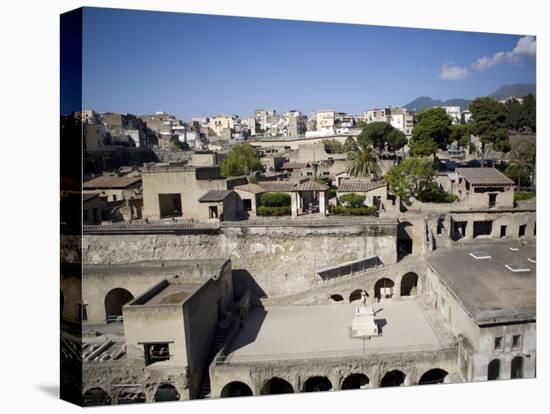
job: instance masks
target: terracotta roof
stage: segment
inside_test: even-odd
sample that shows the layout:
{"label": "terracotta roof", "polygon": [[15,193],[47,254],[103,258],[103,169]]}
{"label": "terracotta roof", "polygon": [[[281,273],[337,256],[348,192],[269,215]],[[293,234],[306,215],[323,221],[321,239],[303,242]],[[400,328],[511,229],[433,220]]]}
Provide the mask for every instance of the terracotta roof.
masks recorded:
{"label": "terracotta roof", "polygon": [[141,182],[141,177],[131,176],[123,176],[107,175],[103,175],[90,180],[83,183],[83,189],[108,188],[125,188],[137,183]]}
{"label": "terracotta roof", "polygon": [[198,199],[199,202],[220,202],[222,201],[229,195],[234,191],[232,190],[211,190]]}
{"label": "terracotta roof", "polygon": [[245,192],[257,194],[266,192],[265,191],[265,189],[261,186],[257,184],[256,184],[248,183],[250,184],[246,184],[233,187],[234,190],[237,190]]}
{"label": "terracotta roof", "polygon": [[377,181],[357,180],[353,180],[347,179],[349,180],[342,180],[338,188],[338,192],[366,192],[386,185],[383,180]]}
{"label": "terracotta roof", "polygon": [[318,183],[314,181],[307,181],[302,183],[289,181],[266,181],[258,184],[267,192],[286,192],[309,191],[326,191],[329,187],[323,184]]}
{"label": "terracotta roof", "polygon": [[471,184],[476,185],[512,185],[515,183],[495,168],[457,168],[455,171],[463,178]]}

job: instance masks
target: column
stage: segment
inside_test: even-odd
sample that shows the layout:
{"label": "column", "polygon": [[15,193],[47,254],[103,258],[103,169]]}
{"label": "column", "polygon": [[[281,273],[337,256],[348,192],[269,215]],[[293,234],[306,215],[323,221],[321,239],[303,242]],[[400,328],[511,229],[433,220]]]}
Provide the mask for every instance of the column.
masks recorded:
{"label": "column", "polygon": [[319,204],[320,214],[324,216],[327,212],[326,205],[325,191],[320,191],[319,194]]}
{"label": "column", "polygon": [[298,202],[297,196],[298,198],[298,193],[296,192],[292,192],[291,195],[291,213],[292,217],[297,217],[298,213],[298,205],[297,200]]}

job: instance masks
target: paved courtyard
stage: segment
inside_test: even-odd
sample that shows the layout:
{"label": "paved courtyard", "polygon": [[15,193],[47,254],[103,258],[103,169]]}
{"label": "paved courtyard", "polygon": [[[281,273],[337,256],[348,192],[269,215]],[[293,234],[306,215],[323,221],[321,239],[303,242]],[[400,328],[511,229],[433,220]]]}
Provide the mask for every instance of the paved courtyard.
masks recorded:
{"label": "paved courtyard", "polygon": [[401,302],[384,302],[373,305],[376,312],[375,320],[382,332],[380,336],[365,340],[351,337],[350,332],[351,323],[354,317],[356,305],[289,306],[252,309],[242,329],[228,353],[228,363],[258,361],[296,359],[307,357],[330,357],[351,355],[374,354],[392,352],[405,352],[438,349],[447,345],[432,326],[431,316],[427,316],[416,301],[405,301]]}

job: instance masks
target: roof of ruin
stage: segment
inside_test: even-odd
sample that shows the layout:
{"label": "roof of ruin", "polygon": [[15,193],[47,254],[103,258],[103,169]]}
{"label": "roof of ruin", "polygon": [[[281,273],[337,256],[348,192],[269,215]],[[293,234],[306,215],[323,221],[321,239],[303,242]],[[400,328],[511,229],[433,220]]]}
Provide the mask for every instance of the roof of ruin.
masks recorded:
{"label": "roof of ruin", "polygon": [[386,185],[383,180],[376,181],[372,181],[364,179],[363,180],[359,179],[348,179],[340,181],[340,185],[338,188],[338,192],[366,192],[382,187]]}
{"label": "roof of ruin", "polygon": [[232,189],[245,192],[257,194],[266,192],[265,191],[265,189],[261,186],[257,184],[256,184],[251,183],[247,184],[236,186]]}
{"label": "roof of ruin", "polygon": [[198,199],[199,202],[220,202],[222,201],[232,193],[233,193],[233,190],[210,190]]}
{"label": "roof of ruin", "polygon": [[[430,267],[438,274],[445,285],[451,290],[458,300],[479,325],[498,323],[516,322],[536,319],[536,264],[527,259],[536,257],[536,247],[534,243],[522,245],[518,243],[505,243],[494,242],[462,248],[455,247],[438,250],[426,258]],[[530,270],[526,272],[515,273],[505,267],[512,264],[521,264]],[[476,259],[469,254],[475,251],[482,251],[488,255],[490,259]],[[518,250],[510,250],[511,246]]]}
{"label": "roof of ruin", "polygon": [[83,189],[108,188],[126,188],[137,183],[141,182],[141,177],[131,176],[104,175],[103,175],[90,180],[83,183]]}
{"label": "roof of ruin", "polygon": [[457,168],[456,172],[471,184],[476,185],[512,185],[515,183],[495,168]]}

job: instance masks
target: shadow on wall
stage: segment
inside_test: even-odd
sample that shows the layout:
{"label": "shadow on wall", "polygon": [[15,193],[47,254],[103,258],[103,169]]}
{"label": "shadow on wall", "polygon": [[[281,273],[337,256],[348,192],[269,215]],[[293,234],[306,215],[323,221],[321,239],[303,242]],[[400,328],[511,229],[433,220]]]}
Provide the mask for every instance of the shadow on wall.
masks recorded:
{"label": "shadow on wall", "polygon": [[259,306],[254,308],[249,312],[245,321],[244,321],[241,329],[231,348],[231,353],[255,341],[266,317],[267,311],[263,307]]}
{"label": "shadow on wall", "polygon": [[234,298],[238,301],[245,293],[247,289],[250,289],[250,293],[257,298],[267,298],[267,294],[260,285],[259,286],[254,277],[245,269],[232,269],[233,286]]}

